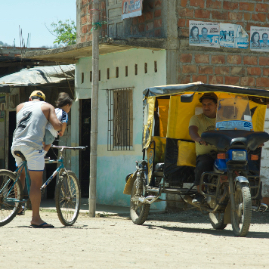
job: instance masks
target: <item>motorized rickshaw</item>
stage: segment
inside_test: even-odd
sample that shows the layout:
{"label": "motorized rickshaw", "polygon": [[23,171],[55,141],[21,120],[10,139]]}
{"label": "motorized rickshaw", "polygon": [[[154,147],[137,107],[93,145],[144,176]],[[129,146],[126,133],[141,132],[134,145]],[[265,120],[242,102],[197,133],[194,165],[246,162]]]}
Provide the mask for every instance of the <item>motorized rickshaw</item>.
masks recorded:
{"label": "motorized rickshaw", "polygon": [[[126,182],[124,193],[131,195],[130,215],[133,222],[140,225],[144,223],[147,218],[151,204],[160,200],[160,195],[169,193],[181,195],[182,200],[203,212],[209,214],[209,219],[214,229],[223,229],[231,222],[235,236],[245,236],[248,232],[251,221],[252,210],[265,211],[267,206],[261,203],[261,189],[262,184],[260,176],[261,150],[264,142],[269,141],[269,135],[264,130],[264,125],[266,109],[269,102],[269,91],[234,86],[205,84],[198,82],[186,84],[159,86],[145,89],[143,93],[143,118],[144,118],[142,139],[143,159],[136,162],[136,171],[126,176]],[[207,143],[213,145],[217,148],[216,157],[213,170],[204,172],[201,177],[200,184],[204,200],[202,204],[194,204],[192,199],[198,191],[193,184],[196,161],[195,142],[191,140],[188,127],[192,116],[203,113],[199,98],[204,94],[214,91],[218,98],[215,130],[204,132],[201,137]]]}

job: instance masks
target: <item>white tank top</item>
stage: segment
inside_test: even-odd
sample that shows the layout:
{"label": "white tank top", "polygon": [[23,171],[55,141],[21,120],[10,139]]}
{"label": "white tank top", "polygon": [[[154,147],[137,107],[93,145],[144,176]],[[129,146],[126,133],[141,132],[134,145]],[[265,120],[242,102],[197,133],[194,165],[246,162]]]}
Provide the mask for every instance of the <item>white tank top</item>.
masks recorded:
{"label": "white tank top", "polygon": [[12,147],[24,145],[34,148],[41,151],[43,145],[42,144],[45,132],[45,127],[48,121],[41,109],[41,106],[46,102],[40,101],[30,101],[25,103],[22,109],[17,113],[16,118],[16,128],[13,135],[13,140]]}

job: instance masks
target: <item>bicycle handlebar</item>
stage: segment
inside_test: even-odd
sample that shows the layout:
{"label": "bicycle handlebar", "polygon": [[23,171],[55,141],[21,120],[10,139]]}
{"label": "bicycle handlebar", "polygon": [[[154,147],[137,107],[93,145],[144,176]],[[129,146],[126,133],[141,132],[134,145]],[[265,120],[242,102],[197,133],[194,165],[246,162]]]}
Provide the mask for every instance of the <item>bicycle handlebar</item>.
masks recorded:
{"label": "bicycle handlebar", "polygon": [[80,146],[76,147],[62,146],[51,145],[52,148],[56,148],[61,149],[62,152],[64,149],[82,150],[87,150],[85,149],[89,146]]}

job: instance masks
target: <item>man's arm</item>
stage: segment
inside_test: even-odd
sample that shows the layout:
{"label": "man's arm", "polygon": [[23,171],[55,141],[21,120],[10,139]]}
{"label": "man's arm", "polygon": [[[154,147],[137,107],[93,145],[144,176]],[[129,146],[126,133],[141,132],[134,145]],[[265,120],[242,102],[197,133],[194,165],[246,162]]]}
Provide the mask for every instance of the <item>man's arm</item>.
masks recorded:
{"label": "man's arm", "polygon": [[201,144],[206,145],[208,144],[204,141],[202,139],[199,135],[198,132],[198,127],[194,125],[190,125],[192,126],[189,126],[189,134],[192,140]]}
{"label": "man's arm", "polygon": [[16,108],[16,113],[17,113],[23,108],[24,104],[25,103],[20,103]]}

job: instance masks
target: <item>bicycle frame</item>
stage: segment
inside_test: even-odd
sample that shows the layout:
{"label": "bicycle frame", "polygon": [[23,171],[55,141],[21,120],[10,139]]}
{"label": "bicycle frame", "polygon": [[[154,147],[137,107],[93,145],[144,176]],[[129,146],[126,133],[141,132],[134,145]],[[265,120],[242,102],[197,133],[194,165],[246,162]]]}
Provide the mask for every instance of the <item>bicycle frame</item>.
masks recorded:
{"label": "bicycle frame", "polygon": [[53,179],[60,171],[61,169],[65,169],[63,162],[63,158],[61,156],[59,159],[55,161],[56,160],[49,160],[45,163],[60,163],[60,165],[45,182],[41,187],[40,189],[41,191],[44,190]]}
{"label": "bicycle frame", "polygon": [[[27,166],[27,161],[23,161],[21,165],[16,169],[15,173],[17,173],[16,179],[9,191],[8,194],[11,192],[14,187],[15,183],[18,181],[23,170],[24,168],[25,172],[25,179],[27,188],[27,192],[29,196],[30,190],[30,177],[29,172]],[[62,153],[58,160],[49,160],[45,163],[60,163],[59,167],[57,167],[57,168],[49,178],[43,184],[40,189],[41,191],[45,189],[48,185],[61,170],[62,169],[66,170],[65,169],[63,162]],[[19,200],[15,198],[7,198],[7,201],[11,201],[23,203],[27,201],[28,199]],[[6,188],[5,187],[9,182],[9,180],[3,187],[2,189]],[[0,194],[2,191],[3,190],[0,190]]]}

